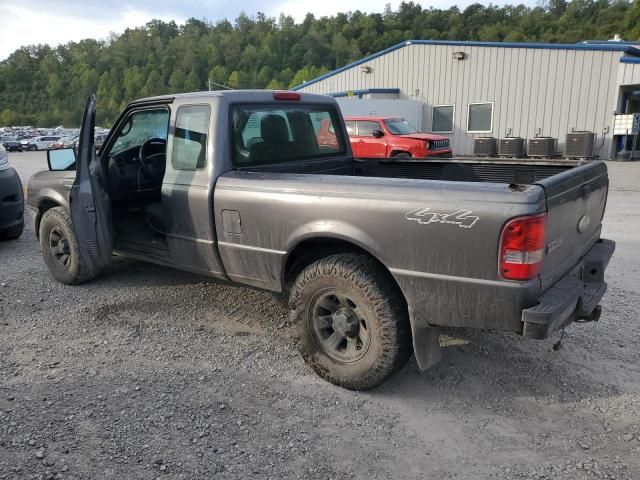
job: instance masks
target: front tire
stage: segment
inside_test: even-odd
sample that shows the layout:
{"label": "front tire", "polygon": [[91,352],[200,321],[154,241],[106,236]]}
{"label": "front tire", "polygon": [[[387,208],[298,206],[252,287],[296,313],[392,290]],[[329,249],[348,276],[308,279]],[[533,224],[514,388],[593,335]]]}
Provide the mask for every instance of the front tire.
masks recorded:
{"label": "front tire", "polygon": [[393,155],[394,158],[410,158],[413,156],[409,153],[407,152],[398,152]]}
{"label": "front tire", "polygon": [[371,258],[363,254],[337,254],[319,260],[310,265],[298,275],[291,292],[290,303],[293,318],[297,325],[298,347],[302,356],[318,375],[330,382],[348,389],[361,390],[372,388],[384,382],[405,364],[412,352],[410,327],[405,301],[389,274]]}
{"label": "front tire", "polygon": [[20,237],[23,232],[24,228],[24,219],[20,223],[0,232],[0,239],[3,240],[16,239]]}
{"label": "front tire", "polygon": [[69,212],[63,207],[55,207],[46,211],[41,219],[39,231],[39,237],[43,258],[52,276],[61,283],[72,285],[83,283],[94,277],[89,272],[80,255],[78,241],[75,234]]}

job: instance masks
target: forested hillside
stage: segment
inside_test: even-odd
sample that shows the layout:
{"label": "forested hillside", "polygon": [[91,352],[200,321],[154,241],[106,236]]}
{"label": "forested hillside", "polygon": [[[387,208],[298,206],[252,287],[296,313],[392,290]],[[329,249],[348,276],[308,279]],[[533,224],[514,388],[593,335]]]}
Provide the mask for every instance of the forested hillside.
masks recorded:
{"label": "forested hillside", "polygon": [[462,11],[455,7],[447,10],[425,9],[414,3],[403,3],[396,12],[388,8],[382,13],[339,13],[334,16],[317,18],[309,14],[301,24],[289,17],[271,18],[259,13],[253,17],[241,15],[233,22],[225,20],[214,23],[192,19],[181,25],[171,22],[153,21],[142,27],[128,29],[119,36],[100,41],[88,40],[56,47],[44,45],[22,47],[0,64],[0,125],[25,124],[78,126],[85,97],[96,92],[98,101],[99,124],[109,125],[127,101],[143,96],[172,92],[206,90],[209,82],[235,88],[286,88],[407,39],[443,39],[497,41],[576,42],[588,39],[610,39],[616,32],[628,40],[640,40],[640,1],[574,0],[550,0],[546,5],[533,8],[523,6],[487,7],[475,3]]}

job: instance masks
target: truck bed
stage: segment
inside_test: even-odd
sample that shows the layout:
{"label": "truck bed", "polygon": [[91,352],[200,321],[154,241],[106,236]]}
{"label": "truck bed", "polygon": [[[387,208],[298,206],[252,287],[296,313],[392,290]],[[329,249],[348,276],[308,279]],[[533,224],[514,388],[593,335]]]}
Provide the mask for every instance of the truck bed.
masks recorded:
{"label": "truck bed", "polygon": [[[300,242],[310,238],[345,240],[370,253],[389,269],[405,294],[411,311],[419,312],[431,324],[521,331],[520,311],[535,305],[539,296],[569,271],[599,238],[608,182],[604,162],[593,162],[581,166],[498,162],[448,159],[347,159],[343,158],[294,162],[233,171],[222,175],[217,181],[214,200],[220,254],[228,276],[234,281],[277,291],[282,288],[281,277],[287,254]],[[516,282],[500,279],[498,251],[502,229],[510,219],[547,212],[547,241],[550,245],[538,277]],[[238,213],[241,236],[223,224],[221,206]]]}
{"label": "truck bed", "polygon": [[362,158],[346,159],[342,158],[302,161],[248,168],[246,170],[254,171],[280,173],[323,174],[368,177],[474,182],[531,184],[574,168],[579,163],[554,160],[547,161],[520,159],[494,159],[482,158],[448,159],[440,158],[411,159],[403,158]]}

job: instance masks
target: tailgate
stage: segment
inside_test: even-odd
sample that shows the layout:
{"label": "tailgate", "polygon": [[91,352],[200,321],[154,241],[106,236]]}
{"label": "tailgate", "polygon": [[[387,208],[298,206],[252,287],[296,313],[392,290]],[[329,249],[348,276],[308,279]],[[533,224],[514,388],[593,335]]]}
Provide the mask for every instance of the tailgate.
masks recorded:
{"label": "tailgate", "polygon": [[608,178],[606,165],[599,161],[574,168],[535,183],[544,188],[545,192],[548,212],[547,235],[547,250],[540,276],[544,291],[574,267],[600,237],[601,223],[604,212],[608,190]]}

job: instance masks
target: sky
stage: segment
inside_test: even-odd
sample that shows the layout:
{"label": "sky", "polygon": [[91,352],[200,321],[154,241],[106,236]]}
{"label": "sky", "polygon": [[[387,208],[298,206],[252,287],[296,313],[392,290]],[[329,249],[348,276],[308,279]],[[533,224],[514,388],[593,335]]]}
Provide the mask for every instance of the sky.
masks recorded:
{"label": "sky", "polygon": [[[181,23],[191,17],[216,21],[226,18],[233,21],[242,11],[251,16],[259,11],[276,18],[281,12],[292,16],[300,22],[309,11],[317,16],[330,15],[340,12],[360,10],[366,12],[382,12],[388,3],[396,10],[400,0],[326,0],[307,2],[296,0],[244,0],[237,2],[213,0],[104,0],[97,2],[93,0],[0,0],[0,61],[21,46],[44,43],[54,46],[85,38],[106,39],[112,32],[119,34],[127,28],[142,26],[152,19],[171,20]],[[434,0],[429,2],[417,0],[423,7],[446,8],[455,5],[462,9],[473,3],[490,3],[479,0]],[[492,4],[519,3],[532,4],[533,0],[514,1],[494,0]]]}

